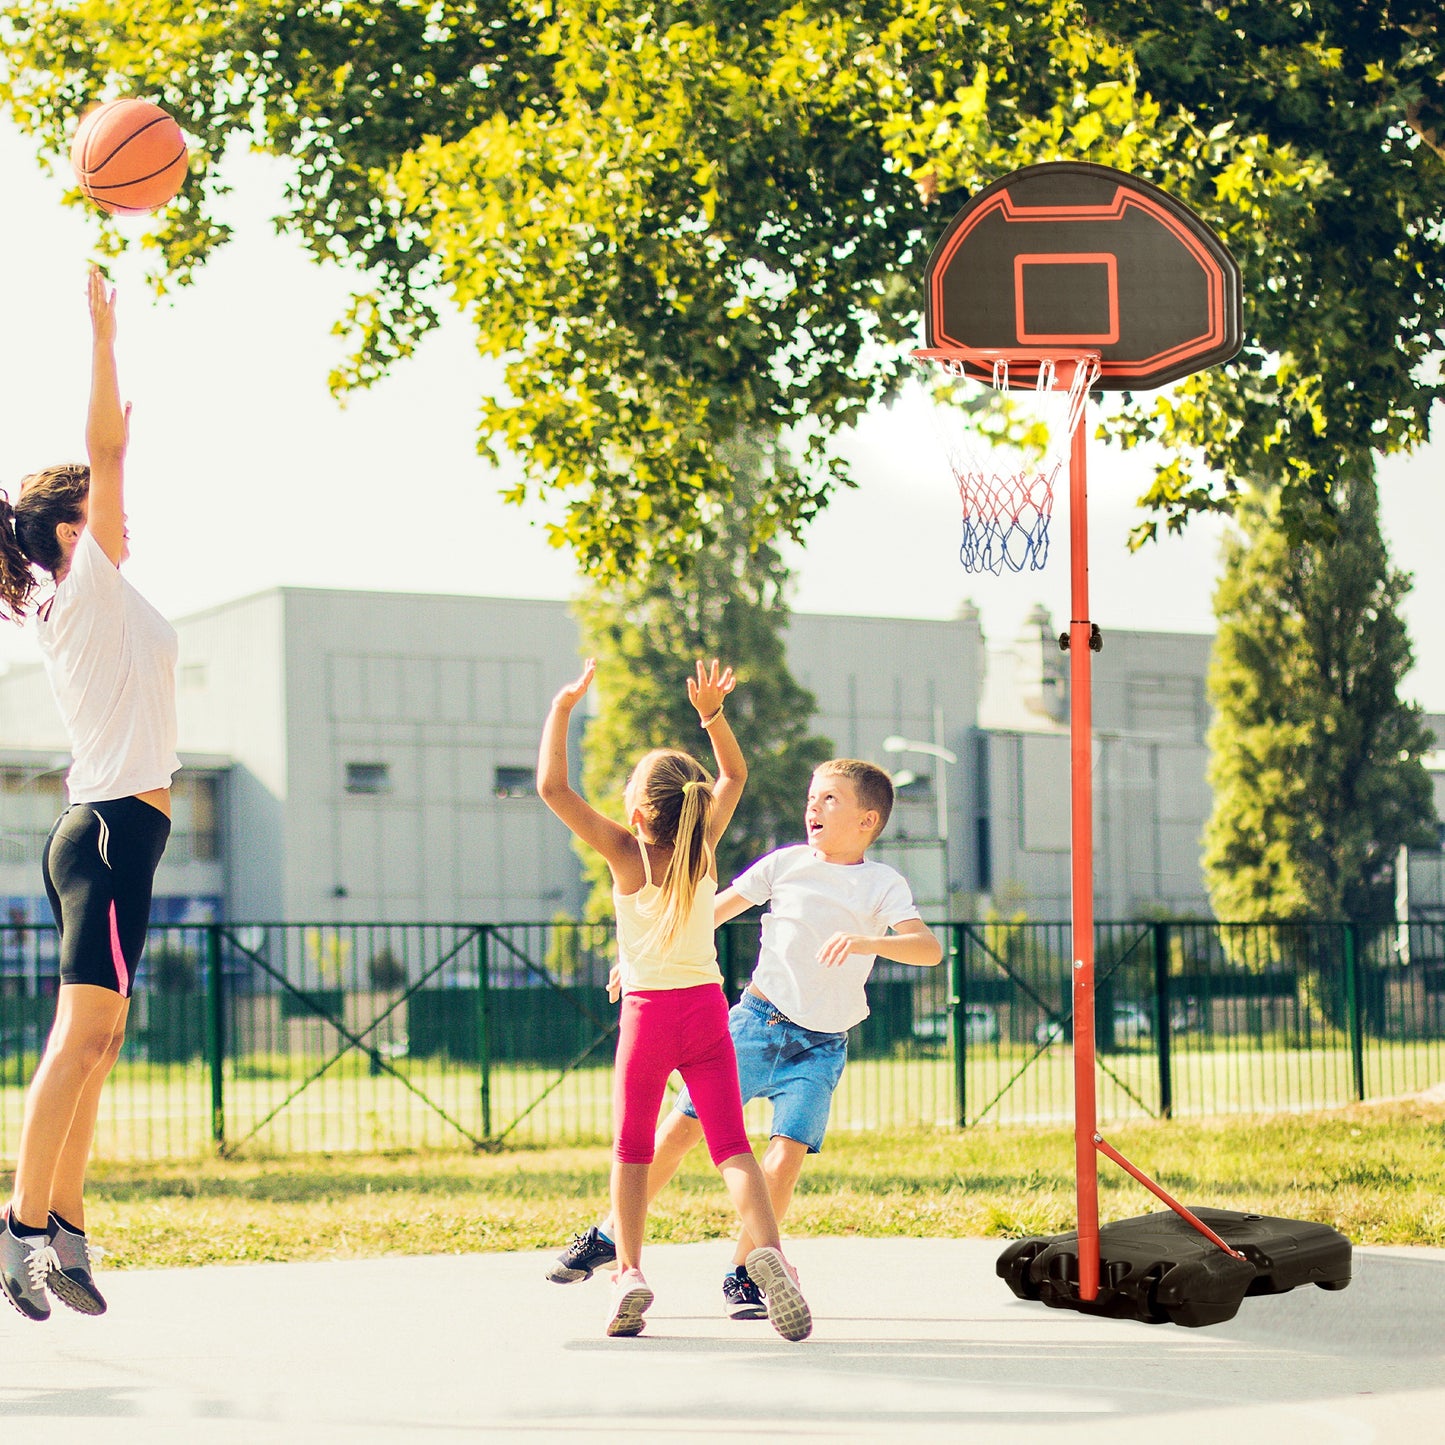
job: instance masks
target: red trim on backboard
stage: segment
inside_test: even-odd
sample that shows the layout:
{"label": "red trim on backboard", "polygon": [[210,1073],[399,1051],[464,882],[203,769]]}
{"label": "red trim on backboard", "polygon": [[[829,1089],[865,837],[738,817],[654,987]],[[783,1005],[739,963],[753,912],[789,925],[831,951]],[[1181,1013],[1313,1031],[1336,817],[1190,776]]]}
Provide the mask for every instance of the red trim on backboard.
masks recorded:
{"label": "red trim on backboard", "polygon": [[[1014,269],[1017,342],[1021,345],[1041,345],[1094,346],[1116,343],[1119,338],[1119,310],[1116,255],[1108,252],[1062,252],[1058,253],[1020,253],[1014,257]],[[1024,269],[1026,265],[1043,266],[1076,265],[1105,265],[1109,315],[1109,326],[1107,332],[1062,334],[1046,333],[1030,333],[1026,328],[1024,284]]]}

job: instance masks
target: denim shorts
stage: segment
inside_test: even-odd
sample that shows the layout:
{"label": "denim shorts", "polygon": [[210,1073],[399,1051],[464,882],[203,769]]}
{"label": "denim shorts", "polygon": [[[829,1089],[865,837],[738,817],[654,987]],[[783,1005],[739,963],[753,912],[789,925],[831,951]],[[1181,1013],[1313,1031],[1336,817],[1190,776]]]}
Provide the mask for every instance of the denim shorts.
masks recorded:
{"label": "denim shorts", "polygon": [[[773,1101],[771,1134],[804,1143],[810,1153],[819,1152],[827,1128],[832,1097],[846,1062],[847,1033],[817,1032],[798,1026],[763,999],[747,990],[729,1013],[729,1028],[737,1056],[740,1088],[743,1104],[761,1096]],[[697,1117],[685,1087],[676,1098],[674,1107],[689,1117]]]}

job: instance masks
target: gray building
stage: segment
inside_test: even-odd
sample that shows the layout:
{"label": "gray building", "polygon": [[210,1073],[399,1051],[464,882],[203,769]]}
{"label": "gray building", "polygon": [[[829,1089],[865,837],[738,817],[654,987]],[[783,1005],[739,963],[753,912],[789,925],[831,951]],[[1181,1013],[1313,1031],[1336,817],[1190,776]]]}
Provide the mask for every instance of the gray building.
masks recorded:
{"label": "gray building", "polygon": [[[579,668],[578,631],[565,602],[287,589],[270,590],[179,620],[178,719],[183,756],[205,766],[178,776],[176,840],[157,877],[157,919],[193,918],[212,913],[236,920],[539,920],[579,913],[585,892],[569,835],[535,795],[535,759],[541,723],[553,691]],[[814,726],[844,752],[891,762],[880,744],[891,733],[966,745],[977,714],[983,651],[977,620],[959,623],[800,616],[792,619],[788,643],[796,674],[819,699]],[[0,858],[0,895],[35,921],[46,916],[38,878],[39,848],[60,804],[65,742],[41,669],[29,666],[0,677],[0,739],[13,744],[0,825],[17,843]],[[891,832],[904,850],[916,840],[931,864],[939,852],[933,780],[925,777],[901,798]],[[206,800],[214,857],[204,878],[191,869],[189,791]],[[949,809],[959,828],[969,804],[961,795]],[[938,879],[929,902],[943,906],[941,870]],[[799,778],[799,835],[807,779]]]}
{"label": "gray building", "polygon": [[[578,629],[563,602],[274,588],[179,620],[178,695],[183,772],[177,777],[174,836],[157,880],[156,920],[401,921],[538,921],[580,913],[585,891],[569,835],[536,797],[534,768],[540,727],[551,693],[579,667]],[[972,607],[947,621],[795,614],[785,635],[790,669],[818,700],[812,727],[842,755],[870,758],[901,781],[895,816],[875,853],[903,868],[930,916],[1069,917],[1068,664],[1053,620],[1038,608],[1014,640],[989,648]],[[1208,811],[1205,680],[1211,639],[1196,635],[1111,630],[1094,662],[1095,903],[1100,918],[1209,914],[1198,855]],[[21,666],[0,678],[0,908],[16,923],[48,920],[39,878],[40,848],[64,797],[65,742],[41,669]],[[1419,859],[1421,906],[1445,908],[1445,883],[1437,862]],[[1445,812],[1445,752],[1431,758]],[[798,778],[799,835],[807,778]]]}
{"label": "gray building", "polygon": [[[1159,913],[1209,915],[1200,864],[1200,836],[1212,805],[1206,781],[1208,709],[1205,684],[1212,638],[1195,634],[1109,630],[1092,667],[1095,907],[1100,918],[1124,918]],[[1067,919],[1070,901],[1070,796],[1069,689],[1067,655],[1058,647],[1059,629],[1039,607],[1012,644],[991,652],[973,759],[977,873],[973,887],[1006,917],[1022,912],[1034,919]]]}
{"label": "gray building", "polygon": [[581,885],[566,835],[552,827],[532,787],[538,728],[552,686],[577,671],[576,631],[562,604],[456,597],[276,589],[180,620],[179,719],[183,741],[229,757],[225,836],[229,867],[227,916],[243,919],[441,921],[547,917],[577,908]]}

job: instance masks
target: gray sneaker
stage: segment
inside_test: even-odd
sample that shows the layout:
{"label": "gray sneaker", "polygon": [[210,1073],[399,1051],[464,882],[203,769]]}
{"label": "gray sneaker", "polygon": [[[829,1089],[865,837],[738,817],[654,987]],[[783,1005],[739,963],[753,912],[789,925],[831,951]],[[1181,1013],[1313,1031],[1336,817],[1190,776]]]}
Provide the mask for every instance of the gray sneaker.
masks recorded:
{"label": "gray sneaker", "polygon": [[722,1286],[725,1313],[733,1320],[764,1320],[768,1318],[767,1306],[763,1295],[757,1284],[748,1274],[745,1266],[740,1266],[736,1272],[724,1276]]}
{"label": "gray sneaker", "polygon": [[50,1228],[50,1244],[54,1260],[49,1271],[47,1282],[50,1293],[72,1309],[85,1315],[96,1316],[106,1313],[107,1303],[95,1285],[92,1273],[92,1258],[102,1254],[99,1248],[90,1246],[85,1234],[68,1228],[52,1213],[49,1218]]}
{"label": "gray sneaker", "polygon": [[0,1291],[20,1313],[30,1320],[42,1322],[50,1318],[51,1310],[46,1290],[47,1278],[55,1258],[47,1235],[17,1235],[10,1226],[10,1211],[7,1207],[0,1221]]}
{"label": "gray sneaker", "polygon": [[583,1233],[574,1235],[568,1246],[548,1271],[546,1277],[550,1282],[569,1283],[590,1279],[597,1268],[616,1262],[616,1245],[601,1234],[598,1226],[594,1225]]}

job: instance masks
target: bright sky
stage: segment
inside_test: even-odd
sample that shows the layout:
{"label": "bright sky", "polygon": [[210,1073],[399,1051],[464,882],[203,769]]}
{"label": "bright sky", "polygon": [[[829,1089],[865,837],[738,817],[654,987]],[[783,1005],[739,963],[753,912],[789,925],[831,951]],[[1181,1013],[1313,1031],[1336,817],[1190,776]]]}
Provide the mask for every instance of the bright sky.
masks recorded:
{"label": "bright sky", "polygon": [[[476,400],[490,379],[460,320],[445,325],[386,381],[339,407],[325,387],[341,345],[329,332],[350,294],[344,272],[311,264],[295,241],[277,236],[269,222],[280,192],[277,162],[242,155],[231,170],[235,190],[224,215],[238,233],[189,286],[157,299],[129,256],[113,272],[120,286],[120,367],[123,393],[134,405],[128,473],[132,581],[168,615],[178,616],[278,584],[566,599],[578,588],[570,558],[545,544],[546,504],[505,505],[498,495],[507,480],[475,455]],[[860,486],[840,493],[792,554],[797,612],[949,618],[966,597],[977,603],[991,644],[1008,640],[1036,602],[1068,618],[1067,501],[1056,504],[1052,561],[1045,571],[1017,577],[968,576],[958,565],[958,503],[927,408],[915,398],[869,418],[845,444]],[[28,140],[0,118],[0,185],[8,221],[0,235],[0,272],[8,282],[0,376],[0,484],[12,493],[21,475],[53,462],[82,457],[89,346],[83,281],[95,234],[85,214],[61,204],[64,179],[44,172]],[[1135,555],[1125,550],[1148,460],[1093,446],[1090,456],[1091,611],[1099,626],[1209,632],[1221,524],[1206,520]],[[1445,711],[1445,632],[1430,624],[1445,613],[1445,570],[1437,565],[1445,508],[1445,441],[1422,454],[1383,463],[1382,516],[1395,561],[1417,577],[1406,611],[1419,662],[1407,689],[1430,709]],[[30,631],[0,626],[0,667],[36,657]]]}

